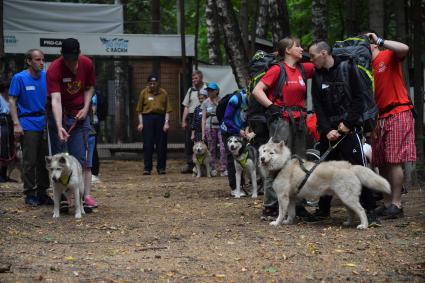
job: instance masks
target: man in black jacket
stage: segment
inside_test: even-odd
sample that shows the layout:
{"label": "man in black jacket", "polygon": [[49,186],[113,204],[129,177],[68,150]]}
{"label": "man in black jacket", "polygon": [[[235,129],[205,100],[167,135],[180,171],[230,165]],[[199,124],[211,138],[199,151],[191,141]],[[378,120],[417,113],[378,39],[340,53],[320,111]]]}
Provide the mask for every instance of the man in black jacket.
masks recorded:
{"label": "man in black jacket", "polygon": [[[327,156],[326,160],[346,160],[353,164],[365,166],[365,158],[362,145],[362,130],[363,96],[362,92],[366,91],[362,84],[361,75],[355,63],[350,60],[346,60],[342,61],[339,57],[332,56],[332,49],[326,42],[321,41],[312,44],[309,50],[311,61],[315,66],[315,71],[312,80],[312,94],[314,109],[317,115],[318,125],[318,129],[320,133],[320,151],[323,155],[330,146],[336,146]],[[369,223],[377,222],[372,212],[375,207],[375,202],[371,191],[364,187],[360,199],[361,203],[368,213]],[[320,199],[319,204],[319,208],[315,215],[319,217],[328,217],[330,213],[331,196],[325,196]]]}

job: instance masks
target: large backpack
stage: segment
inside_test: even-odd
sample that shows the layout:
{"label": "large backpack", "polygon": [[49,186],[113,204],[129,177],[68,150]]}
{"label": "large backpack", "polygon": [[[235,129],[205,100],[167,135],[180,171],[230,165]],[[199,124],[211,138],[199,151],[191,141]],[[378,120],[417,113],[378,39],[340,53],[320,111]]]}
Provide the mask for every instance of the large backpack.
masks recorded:
{"label": "large backpack", "polygon": [[216,116],[219,123],[220,125],[224,119],[224,115],[229,101],[233,96],[233,95],[237,95],[238,97],[238,103],[237,108],[239,108],[242,102],[242,97],[240,91],[241,90],[237,90],[232,93],[230,93],[226,95],[222,98],[220,99],[218,104],[216,108]]}
{"label": "large backpack", "polygon": [[374,81],[372,67],[372,56],[369,39],[365,36],[361,36],[348,38],[342,41],[338,41],[334,44],[332,54],[344,60],[352,60],[357,66],[360,72],[362,87],[368,91],[363,92],[363,113],[362,117],[363,123],[363,132],[371,132],[374,128],[376,124],[376,120],[379,112],[374,99]]}
{"label": "large backpack", "polygon": [[[248,106],[247,117],[249,123],[266,123],[266,119],[264,115],[266,108],[259,103],[252,94],[252,92],[255,87],[271,66],[278,65],[280,69],[280,74],[275,89],[274,95],[272,99],[272,104],[281,96],[284,83],[287,83],[287,78],[285,69],[282,63],[276,61],[274,55],[263,51],[259,49],[254,55],[249,64],[249,74],[251,78],[251,81],[247,88],[248,96]],[[304,69],[301,64],[297,64],[303,79],[305,83],[306,79]]]}

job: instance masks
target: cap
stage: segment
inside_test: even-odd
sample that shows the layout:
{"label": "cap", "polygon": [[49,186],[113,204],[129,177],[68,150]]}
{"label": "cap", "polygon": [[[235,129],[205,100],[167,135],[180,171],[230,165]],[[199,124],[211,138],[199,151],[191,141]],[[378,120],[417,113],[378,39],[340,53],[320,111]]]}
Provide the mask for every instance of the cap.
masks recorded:
{"label": "cap", "polygon": [[80,54],[80,45],[77,39],[73,38],[67,38],[62,41],[62,47],[61,52],[64,58],[66,59],[75,60],[77,59],[79,54]]}
{"label": "cap", "polygon": [[152,73],[153,74],[150,74],[147,80],[148,82],[153,81],[158,81],[158,76],[156,74]]}
{"label": "cap", "polygon": [[214,82],[212,82],[208,84],[206,89],[209,90],[209,89],[212,90],[219,90],[219,89],[218,85]]}
{"label": "cap", "polygon": [[199,95],[203,95],[203,96],[207,97],[208,95],[207,91],[205,89],[201,89],[199,92]]}

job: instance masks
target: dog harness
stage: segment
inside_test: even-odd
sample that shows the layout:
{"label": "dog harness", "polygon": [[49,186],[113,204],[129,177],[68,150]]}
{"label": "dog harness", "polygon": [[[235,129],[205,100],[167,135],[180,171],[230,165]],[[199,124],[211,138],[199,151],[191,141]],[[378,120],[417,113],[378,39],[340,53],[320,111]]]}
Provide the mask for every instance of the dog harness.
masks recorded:
{"label": "dog harness", "polygon": [[72,176],[72,171],[71,174],[68,176],[62,176],[59,180],[59,181],[62,185],[67,186],[69,184],[71,176]]}
{"label": "dog harness", "polygon": [[196,159],[199,163],[200,165],[204,165],[205,160],[206,156],[206,154],[201,154],[203,155],[196,155]]}
{"label": "dog harness", "polygon": [[297,155],[293,155],[291,159],[297,159],[299,162],[300,167],[305,173],[306,174],[303,180],[300,184],[297,189],[297,193],[299,193],[302,188],[305,184],[312,173],[321,162],[325,160],[332,150],[344,139],[346,135],[344,135],[338,142],[331,146],[329,143],[329,147],[326,151],[320,158],[320,159],[314,162],[315,164],[310,170],[306,169],[304,165],[304,160],[300,157]]}
{"label": "dog harness", "polygon": [[246,168],[249,154],[248,155],[248,151],[247,149],[239,156],[243,156],[242,157],[239,161],[239,159],[235,159],[240,165],[244,170]]}

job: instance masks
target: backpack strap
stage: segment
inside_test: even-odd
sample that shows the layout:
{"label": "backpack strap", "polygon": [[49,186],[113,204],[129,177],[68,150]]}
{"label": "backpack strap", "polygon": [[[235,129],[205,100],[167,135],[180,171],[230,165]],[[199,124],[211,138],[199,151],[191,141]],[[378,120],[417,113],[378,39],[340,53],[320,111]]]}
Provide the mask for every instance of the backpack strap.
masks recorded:
{"label": "backpack strap", "polygon": [[278,62],[277,65],[279,66],[280,70],[280,72],[278,82],[275,88],[274,97],[273,95],[272,102],[273,104],[279,96],[282,96],[282,100],[284,105],[282,89],[283,85],[287,79],[286,73],[284,65],[280,62]]}

